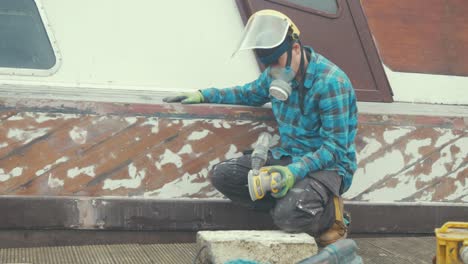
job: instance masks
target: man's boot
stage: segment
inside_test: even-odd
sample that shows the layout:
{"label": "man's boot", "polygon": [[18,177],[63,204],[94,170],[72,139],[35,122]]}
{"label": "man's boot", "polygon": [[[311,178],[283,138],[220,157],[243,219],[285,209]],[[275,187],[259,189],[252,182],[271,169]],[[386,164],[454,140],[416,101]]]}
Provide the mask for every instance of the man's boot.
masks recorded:
{"label": "man's boot", "polygon": [[344,217],[344,206],[342,198],[335,196],[334,195],[333,200],[335,208],[335,220],[332,226],[327,230],[322,233],[318,239],[318,243],[322,248],[337,241],[341,239],[345,239],[347,237],[348,229],[347,225],[350,221],[346,221]]}

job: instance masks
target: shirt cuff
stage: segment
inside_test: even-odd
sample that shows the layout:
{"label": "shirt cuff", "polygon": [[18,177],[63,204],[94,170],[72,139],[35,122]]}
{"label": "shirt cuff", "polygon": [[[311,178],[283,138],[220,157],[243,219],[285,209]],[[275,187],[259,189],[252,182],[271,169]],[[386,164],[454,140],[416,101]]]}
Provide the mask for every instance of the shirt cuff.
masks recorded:
{"label": "shirt cuff", "polygon": [[297,179],[302,179],[307,175],[309,171],[307,167],[304,162],[305,161],[300,160],[298,162],[292,163],[287,166],[288,168],[292,173],[295,177]]}

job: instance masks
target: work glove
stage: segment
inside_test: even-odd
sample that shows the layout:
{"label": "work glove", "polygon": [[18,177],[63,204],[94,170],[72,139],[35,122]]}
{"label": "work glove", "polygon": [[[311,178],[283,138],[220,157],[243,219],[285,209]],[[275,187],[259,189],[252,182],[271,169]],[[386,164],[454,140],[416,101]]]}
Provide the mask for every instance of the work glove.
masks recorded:
{"label": "work glove", "polygon": [[197,104],[202,103],[204,102],[204,98],[201,92],[199,91],[195,91],[197,92],[187,92],[181,93],[175,96],[163,98],[163,102],[169,103],[180,102],[183,104]]}
{"label": "work glove", "polygon": [[291,171],[287,167],[283,166],[267,166],[269,167],[264,167],[260,170],[266,170],[270,174],[271,180],[271,195],[275,198],[281,198],[285,196],[290,189],[294,186],[295,182],[295,177]]}

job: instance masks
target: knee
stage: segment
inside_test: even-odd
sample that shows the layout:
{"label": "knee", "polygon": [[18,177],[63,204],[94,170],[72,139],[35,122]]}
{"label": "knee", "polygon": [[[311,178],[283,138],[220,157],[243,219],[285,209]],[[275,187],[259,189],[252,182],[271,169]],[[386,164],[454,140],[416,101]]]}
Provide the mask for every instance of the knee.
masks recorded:
{"label": "knee", "polygon": [[[301,227],[304,221],[307,217],[305,218],[297,208],[294,202],[294,199],[289,198],[289,196],[277,201],[275,208],[271,212],[272,217],[274,224],[282,230],[288,232],[302,232]],[[288,201],[284,199],[290,200]]]}
{"label": "knee", "polygon": [[214,166],[210,178],[211,183],[215,188],[219,190],[222,189],[225,184],[225,172],[228,171],[229,167],[228,169],[229,166],[225,161]]}
{"label": "knee", "polygon": [[315,235],[328,226],[331,209],[324,202],[319,195],[310,195],[315,192],[293,188],[283,199],[278,200],[274,209],[271,213],[275,225],[284,231],[289,232],[306,232]]}

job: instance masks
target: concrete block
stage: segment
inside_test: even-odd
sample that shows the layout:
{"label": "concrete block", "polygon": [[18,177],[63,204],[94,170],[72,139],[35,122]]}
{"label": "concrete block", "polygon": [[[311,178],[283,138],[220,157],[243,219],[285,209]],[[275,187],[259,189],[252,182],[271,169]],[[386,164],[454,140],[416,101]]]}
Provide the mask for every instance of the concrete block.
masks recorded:
{"label": "concrete block", "polygon": [[318,250],[314,237],[304,233],[296,234],[287,233],[280,231],[201,231],[197,233],[197,247],[202,250],[200,255],[201,263],[206,263],[223,264],[229,261],[237,259],[242,259],[254,261],[261,263],[282,264],[290,264],[298,262],[306,258],[317,254]]}

